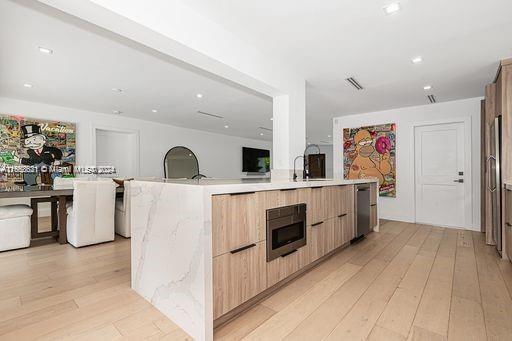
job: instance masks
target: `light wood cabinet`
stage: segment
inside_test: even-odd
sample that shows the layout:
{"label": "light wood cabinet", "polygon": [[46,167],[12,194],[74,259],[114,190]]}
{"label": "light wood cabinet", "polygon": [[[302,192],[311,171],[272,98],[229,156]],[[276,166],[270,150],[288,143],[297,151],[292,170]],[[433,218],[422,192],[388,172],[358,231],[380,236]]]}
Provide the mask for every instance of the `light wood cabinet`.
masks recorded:
{"label": "light wood cabinet", "polygon": [[307,210],[307,224],[310,225],[316,224],[322,222],[326,219],[326,187],[314,187],[310,189],[309,198],[309,204]]}
{"label": "light wood cabinet", "polygon": [[325,193],[326,219],[337,218],[339,215],[346,214],[353,211],[354,199],[354,185],[344,185],[342,186],[330,186],[325,188]]}
{"label": "light wood cabinet", "polygon": [[212,252],[214,257],[229,252],[233,250],[265,239],[265,220],[262,220],[263,216],[258,213],[262,211],[258,195],[255,193],[216,195],[212,197]]}
{"label": "light wood cabinet", "polygon": [[353,213],[347,213],[342,215],[341,215],[334,219],[335,223],[334,232],[334,247],[337,248],[349,242],[353,239],[355,234],[354,232],[354,228]]}
{"label": "light wood cabinet", "polygon": [[249,248],[233,253],[229,252],[214,258],[213,263],[214,318],[218,318],[227,312],[243,303],[266,289],[266,270],[265,241],[257,243]]}
{"label": "light wood cabinet", "polygon": [[315,261],[334,249],[334,243],[335,219],[330,219],[320,223],[318,223],[308,227],[308,237],[309,259],[311,263]]}
{"label": "light wood cabinet", "polygon": [[286,278],[299,270],[309,264],[309,250],[307,246],[305,246],[300,248],[296,251],[283,257],[279,257],[270,262],[267,263],[267,288]]}
{"label": "light wood cabinet", "polygon": [[504,238],[506,245],[506,252],[509,260],[512,261],[512,191],[505,188],[505,222],[504,231],[505,233]]}

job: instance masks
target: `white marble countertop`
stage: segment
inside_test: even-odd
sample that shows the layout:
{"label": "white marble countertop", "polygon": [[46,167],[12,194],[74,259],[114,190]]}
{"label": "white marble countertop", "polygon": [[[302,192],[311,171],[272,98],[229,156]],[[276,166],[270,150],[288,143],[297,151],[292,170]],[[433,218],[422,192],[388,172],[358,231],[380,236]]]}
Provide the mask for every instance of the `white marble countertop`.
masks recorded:
{"label": "white marble countertop", "polygon": [[345,185],[377,182],[377,179],[360,179],[356,180],[332,179],[296,180],[298,181],[284,180],[271,180],[270,178],[258,179],[218,179],[207,178],[203,179],[191,180],[186,179],[182,180],[139,180],[145,182],[157,182],[165,185],[169,185],[198,187],[202,187],[211,195],[220,194],[248,192],[300,188]]}

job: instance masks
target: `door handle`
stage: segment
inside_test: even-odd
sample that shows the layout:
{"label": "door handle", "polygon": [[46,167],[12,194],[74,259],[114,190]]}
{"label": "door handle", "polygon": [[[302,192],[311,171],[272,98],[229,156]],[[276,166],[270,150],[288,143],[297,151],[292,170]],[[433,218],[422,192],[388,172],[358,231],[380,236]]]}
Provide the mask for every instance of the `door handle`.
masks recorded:
{"label": "door handle", "polygon": [[234,250],[230,251],[231,254],[235,254],[251,248],[256,246],[256,245],[254,242],[253,244],[247,245]]}
{"label": "door handle", "polygon": [[488,168],[488,177],[487,177],[489,184],[487,187],[490,192],[495,192],[497,188],[496,183],[492,189],[490,186],[490,161],[492,160],[496,161],[496,160],[495,156],[491,155],[487,158]]}
{"label": "door handle", "polygon": [[455,180],[454,181],[454,182],[459,183],[463,183],[464,181],[464,179],[457,179]]}

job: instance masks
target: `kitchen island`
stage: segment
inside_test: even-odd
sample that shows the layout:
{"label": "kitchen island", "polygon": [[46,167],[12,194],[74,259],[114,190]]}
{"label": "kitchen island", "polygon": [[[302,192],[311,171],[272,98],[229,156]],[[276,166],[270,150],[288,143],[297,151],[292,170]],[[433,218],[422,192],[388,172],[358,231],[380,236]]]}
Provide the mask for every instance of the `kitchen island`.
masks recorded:
{"label": "kitchen island", "polygon": [[227,321],[294,278],[348,245],[356,237],[355,220],[357,208],[355,197],[355,185],[368,184],[370,198],[368,206],[370,228],[378,232],[377,191],[377,180],[331,180],[309,181],[231,180],[202,179],[170,182],[131,181],[131,211],[132,229],[131,254],[132,288],[179,326],[197,340],[213,340],[213,326]]}

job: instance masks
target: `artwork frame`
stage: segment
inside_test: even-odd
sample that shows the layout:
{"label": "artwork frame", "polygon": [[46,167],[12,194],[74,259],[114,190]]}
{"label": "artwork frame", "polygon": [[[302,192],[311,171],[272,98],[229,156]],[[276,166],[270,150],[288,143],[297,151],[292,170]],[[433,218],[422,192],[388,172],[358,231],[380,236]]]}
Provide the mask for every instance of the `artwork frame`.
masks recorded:
{"label": "artwork frame", "polygon": [[345,179],[355,179],[376,178],[379,182],[379,196],[396,198],[396,123],[387,123],[383,124],[343,129],[343,171]]}
{"label": "artwork frame", "polygon": [[22,115],[13,115],[0,113],[0,182],[30,185],[53,184],[53,177],[72,175],[76,164],[76,123],[26,117]]}

